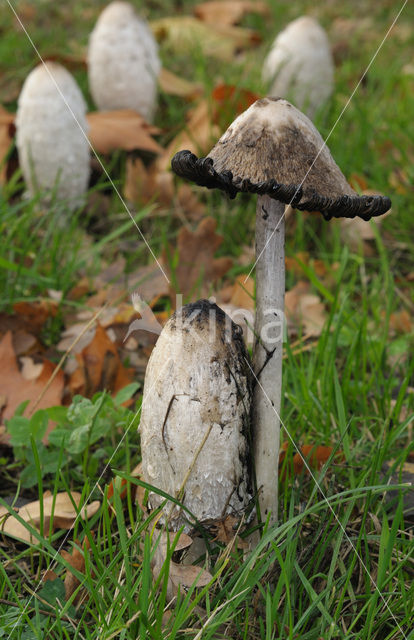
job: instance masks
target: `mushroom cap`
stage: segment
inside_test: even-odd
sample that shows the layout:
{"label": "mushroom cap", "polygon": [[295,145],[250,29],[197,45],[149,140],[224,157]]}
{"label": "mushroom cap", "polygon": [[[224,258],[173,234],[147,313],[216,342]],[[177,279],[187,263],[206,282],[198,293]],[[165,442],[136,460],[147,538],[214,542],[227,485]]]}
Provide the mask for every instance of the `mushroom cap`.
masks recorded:
{"label": "mushroom cap", "polygon": [[20,163],[28,190],[29,195],[33,195],[39,190],[54,191],[58,200],[67,200],[70,207],[80,206],[88,185],[90,169],[90,148],[86,134],[89,129],[86,118],[86,104],[74,77],[62,66],[54,62],[47,62],[36,67],[27,77],[19,97],[16,118],[16,142]]}
{"label": "mushroom cap", "polygon": [[147,23],[137,15],[133,6],[127,2],[117,1],[111,3],[102,11],[90,36],[88,51],[88,74],[90,90],[95,103],[100,110],[132,109],[137,111],[149,121],[152,117],[155,106],[157,88],[157,80],[161,66],[158,54],[158,46]]}
{"label": "mushroom cap", "polygon": [[309,117],[313,116],[318,109],[332,94],[334,78],[334,63],[328,39],[325,31],[317,20],[309,16],[303,16],[288,24],[286,28],[278,34],[264,62],[262,73],[263,81],[271,84],[269,95],[285,97],[291,99],[295,106],[305,111]]}
{"label": "mushroom cap", "polygon": [[264,98],[256,101],[232,123],[207,156],[199,159],[189,151],[178,152],[172,159],[172,168],[175,173],[208,188],[220,188],[233,197],[239,192],[250,192],[269,196],[301,210],[320,211],[327,220],[333,217],[360,217],[367,220],[373,216],[385,213],[391,206],[389,198],[378,196],[358,196],[347,182],[319,133],[309,118],[283,98]]}
{"label": "mushroom cap", "polygon": [[[207,300],[202,300],[186,305],[173,314],[163,329],[152,353],[146,371],[140,426],[143,473],[144,480],[172,496],[177,496],[188,471],[192,469],[185,485],[183,504],[201,521],[220,518],[245,510],[251,499],[248,460],[248,434],[251,397],[251,376],[241,331],[221,309]],[[183,525],[189,530],[187,515],[174,508],[169,521],[175,530]],[[161,495],[150,493],[151,508],[159,506],[164,500]],[[170,511],[172,504],[168,503],[164,508],[166,515]],[[201,450],[197,453],[207,433],[207,438]]]}

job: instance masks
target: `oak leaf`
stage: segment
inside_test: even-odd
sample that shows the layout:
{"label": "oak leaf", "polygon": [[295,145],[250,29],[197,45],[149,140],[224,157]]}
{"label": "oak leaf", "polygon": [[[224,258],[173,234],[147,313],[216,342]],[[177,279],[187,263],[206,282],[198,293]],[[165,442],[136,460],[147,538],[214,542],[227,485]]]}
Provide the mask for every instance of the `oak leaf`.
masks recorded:
{"label": "oak leaf", "polygon": [[180,293],[185,297],[196,294],[205,297],[213,284],[227,273],[233,263],[232,259],[226,257],[214,258],[215,253],[223,241],[223,237],[216,233],[216,222],[211,216],[202,220],[194,232],[186,227],[182,227],[178,234],[176,251],[178,255],[177,267],[171,274],[171,280],[177,287],[176,293]]}
{"label": "oak leaf", "polygon": [[87,114],[87,120],[90,128],[88,134],[89,140],[94,149],[100,153],[108,153],[117,149],[122,149],[128,151],[138,149],[151,152],[157,154],[162,153],[163,149],[152,137],[153,134],[159,133],[159,130],[146,122],[144,118],[137,112],[132,110],[125,109],[121,110],[93,112]]}
{"label": "oak leaf", "polygon": [[[37,376],[33,375],[27,380],[19,369],[12,342],[12,335],[9,330],[0,342],[0,396],[4,396],[5,402],[2,417],[2,421],[10,419],[14,414],[17,408],[23,401],[30,400],[23,415],[28,415],[32,407],[39,397],[53,372],[56,367],[49,361],[44,359],[42,368],[36,368]],[[38,404],[37,409],[47,408],[61,404],[64,381],[63,371],[59,371],[52,383]],[[0,434],[0,441],[4,443],[10,439],[6,431]]]}
{"label": "oak leaf", "polygon": [[73,393],[79,393],[90,398],[97,391],[107,389],[114,395],[125,386],[133,382],[133,371],[124,367],[120,359],[116,345],[110,339],[104,328],[98,323],[94,337],[91,341],[80,353],[76,354],[76,358],[79,366],[72,375],[69,382],[69,387]]}

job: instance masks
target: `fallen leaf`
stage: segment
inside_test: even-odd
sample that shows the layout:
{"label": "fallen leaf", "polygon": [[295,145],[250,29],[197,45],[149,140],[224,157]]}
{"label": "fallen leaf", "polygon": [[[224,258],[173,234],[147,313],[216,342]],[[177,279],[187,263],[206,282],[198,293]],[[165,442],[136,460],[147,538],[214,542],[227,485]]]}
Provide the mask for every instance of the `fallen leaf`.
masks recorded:
{"label": "fallen leaf", "polygon": [[253,278],[248,275],[247,280],[245,274],[241,274],[236,277],[235,281],[232,285],[221,290],[219,294],[219,301],[230,304],[236,307],[254,311],[255,307],[255,297],[254,293],[255,285]]}
{"label": "fallen leaf", "polygon": [[194,13],[197,18],[207,23],[214,25],[233,25],[238,23],[247,13],[256,13],[266,16],[270,14],[268,5],[264,2],[244,0],[223,0],[221,1],[210,1],[197,5],[194,9]]}
{"label": "fallen leaf", "polygon": [[215,535],[214,541],[222,542],[227,545],[235,543],[238,548],[244,549],[248,549],[249,547],[248,543],[240,538],[237,534],[237,531],[240,524],[240,520],[231,514],[222,519],[212,522],[208,522],[208,527]]}
{"label": "fallen leaf", "polygon": [[[224,239],[216,231],[216,222],[211,216],[202,220],[194,233],[186,227],[182,227],[178,234],[176,249],[178,255],[177,266],[171,274],[171,282],[175,284],[177,288],[176,293],[182,294],[184,298],[196,294],[205,297],[214,283],[226,274],[233,264],[232,259],[224,257],[214,259],[214,254]],[[165,256],[163,261],[167,264],[167,260]]]}
{"label": "fallen leaf", "polygon": [[212,120],[212,107],[209,101],[204,99],[199,102],[188,114],[186,127],[170,142],[162,156],[157,161],[160,172],[169,170],[172,156],[178,151],[183,149],[187,149],[198,155],[202,155],[208,152],[214,144],[220,135],[220,129]]}
{"label": "fallen leaf", "polygon": [[[74,569],[81,573],[85,573],[85,554],[90,550],[90,543],[88,538],[85,538],[82,550],[79,549],[78,546],[74,546],[71,553],[67,552],[66,550],[62,550],[60,554]],[[65,590],[65,599],[68,600],[79,586],[80,582],[78,578],[69,570],[67,570],[64,582]],[[83,595],[79,592],[73,602],[75,605]]]}
{"label": "fallen leaf", "polygon": [[203,22],[192,16],[173,16],[152,21],[150,25],[157,40],[163,43],[164,48],[175,53],[184,53],[190,56],[192,50],[200,51],[204,56],[217,58],[224,61],[232,61],[236,53],[247,48],[258,45],[261,41],[261,37],[256,31],[232,26],[216,24],[214,26]]}
{"label": "fallen leaf", "polygon": [[36,380],[40,375],[43,369],[43,363],[35,363],[32,358],[28,357],[21,357],[20,361],[22,365],[21,372],[22,377],[26,380]]}
{"label": "fallen leaf", "polygon": [[302,327],[304,332],[307,336],[320,336],[326,320],[326,312],[323,304],[317,295],[309,293],[311,284],[300,280],[291,290],[286,292],[285,297],[285,311],[287,318],[289,331],[295,333]]}
{"label": "fallen leaf", "polygon": [[213,121],[220,126],[223,130],[227,128],[231,122],[235,119],[235,117],[243,112],[261,97],[257,94],[238,86],[223,84],[219,84],[213,90],[211,96],[213,103]]}
{"label": "fallen leaf", "polygon": [[[304,470],[309,476],[309,472],[305,465],[304,458],[311,469],[321,470],[328,461],[333,452],[333,448],[329,446],[303,445],[300,449],[301,453],[297,452],[293,455],[293,471],[295,475],[299,475]],[[286,456],[291,447],[290,442],[286,441],[282,444],[279,456],[279,465],[280,473],[282,473],[282,466]],[[336,464],[344,460],[342,451],[337,450],[334,457]]]}
{"label": "fallen leaf", "polygon": [[120,359],[116,345],[111,341],[103,327],[98,322],[94,338],[81,352],[76,355],[79,367],[72,375],[69,381],[69,387],[72,393],[79,393],[85,396],[90,397],[99,390],[108,390],[114,395],[122,388],[133,381],[133,371],[124,367]]}
{"label": "fallen leaf", "polygon": [[[206,570],[197,566],[191,565],[182,565],[178,564],[171,559],[169,563],[169,574],[167,584],[167,598],[170,600],[178,594],[180,587],[192,587],[195,582],[197,587],[205,587],[214,577]],[[177,535],[167,533],[163,531],[157,539],[158,543],[151,562],[151,566],[154,580],[159,578],[168,554],[168,540],[170,540],[170,545],[174,547],[174,551],[179,551],[189,547],[192,543],[192,539],[187,535],[183,533],[179,535],[178,540],[176,540]]]}
{"label": "fallen leaf", "polygon": [[[413,330],[412,315],[405,309],[400,311],[392,313],[390,316],[390,328],[393,333],[397,333],[404,334],[411,333]],[[385,317],[385,311],[384,314]]]}
{"label": "fallen leaf", "polygon": [[186,221],[197,222],[206,215],[206,207],[204,203],[200,201],[192,187],[186,183],[182,183],[179,187],[176,196],[174,210],[175,214],[179,216],[181,214]]}
{"label": "fallen leaf", "polygon": [[126,109],[124,110],[104,111],[94,112],[87,114],[87,118],[90,128],[88,134],[89,139],[94,149],[100,153],[108,153],[117,149],[122,149],[128,151],[136,149],[147,151],[157,154],[162,153],[163,149],[151,136],[154,134],[159,133],[158,129],[148,124],[138,112]]}
{"label": "fallen leaf", "polygon": [[[57,528],[65,529],[69,529],[73,527],[79,515],[84,519],[89,519],[97,512],[100,506],[100,501],[94,501],[88,505],[80,507],[82,496],[79,492],[72,492],[70,496],[65,492],[59,493],[54,496],[49,492],[44,492],[43,499],[43,531],[45,536],[48,536],[50,527],[53,530]],[[0,531],[4,534],[16,537],[28,543],[32,543],[36,544],[38,541],[28,530],[25,526],[18,521],[14,516],[9,514],[8,510],[4,507],[0,505]],[[37,501],[31,502],[16,510],[21,518],[39,531],[41,522],[41,504],[38,499]]]}
{"label": "fallen leaf", "polygon": [[188,99],[193,99],[203,93],[203,86],[199,83],[191,82],[169,71],[163,67],[158,77],[158,82],[161,90],[165,93]]}
{"label": "fallen leaf", "polygon": [[[28,399],[30,401],[23,415],[28,415],[33,405],[43,390],[55,368],[51,362],[44,360],[40,374],[34,379],[26,380],[19,370],[12,342],[12,335],[9,330],[0,343],[0,394],[6,398],[6,404],[2,416],[2,421],[10,419],[19,405]],[[60,370],[38,405],[37,409],[47,408],[61,404],[64,381],[64,373]],[[6,431],[0,439],[4,443],[10,439]]]}
{"label": "fallen leaf", "polygon": [[126,165],[124,188],[124,195],[125,199],[136,204],[145,205],[152,201],[154,205],[165,206],[169,206],[173,200],[174,194],[173,176],[171,172],[163,169],[162,166],[167,165],[166,157],[164,153],[164,165],[162,160],[145,165],[141,158],[135,158],[131,157],[127,158]]}
{"label": "fallen leaf", "polygon": [[14,313],[18,315],[22,319],[26,326],[32,333],[39,334],[43,328],[48,319],[56,316],[58,311],[59,305],[55,300],[49,299],[44,299],[39,301],[33,302],[22,301],[14,304],[13,309]]}
{"label": "fallen leaf", "polygon": [[10,176],[9,164],[6,160],[8,154],[14,138],[15,133],[14,114],[12,114],[7,111],[0,105],[0,184],[4,184]]}

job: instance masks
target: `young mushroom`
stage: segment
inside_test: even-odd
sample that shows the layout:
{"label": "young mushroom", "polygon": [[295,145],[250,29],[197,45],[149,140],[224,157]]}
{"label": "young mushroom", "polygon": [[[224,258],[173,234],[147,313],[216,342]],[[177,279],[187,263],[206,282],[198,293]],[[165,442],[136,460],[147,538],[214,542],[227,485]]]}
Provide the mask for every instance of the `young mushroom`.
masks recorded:
{"label": "young mushroom", "polygon": [[311,121],[290,103],[280,98],[267,98],[258,100],[235,120],[216,144],[206,158],[198,158],[189,151],[178,152],[171,161],[175,173],[200,185],[223,190],[232,198],[239,192],[250,192],[258,195],[256,214],[256,299],[255,340],[253,361],[256,378],[253,400],[253,445],[257,488],[262,519],[270,516],[271,523],[277,520],[277,499],[282,357],[282,325],[285,283],[284,272],[284,206],[291,203],[296,209],[321,212],[326,220],[336,217],[360,217],[367,220],[388,210],[391,204],[389,198],[378,196],[358,196],[349,185]]}
{"label": "young mushroom", "polygon": [[155,108],[157,89],[157,79],[161,68],[157,44],[151,31],[146,22],[137,15],[133,6],[127,2],[117,1],[111,3],[102,11],[90,36],[88,51],[88,74],[90,90],[95,103],[100,110],[132,109],[139,112],[147,121],[151,121]]}
{"label": "young mushroom", "polygon": [[[145,481],[180,500],[200,522],[243,513],[251,500],[248,435],[251,399],[251,376],[241,330],[220,308],[205,299],[182,307],[174,313],[163,329],[152,353],[146,371],[140,427],[143,476]],[[185,531],[191,530],[191,522],[186,512],[169,502],[163,507],[169,530],[177,530],[183,525]],[[150,507],[156,509],[165,499],[154,492],[150,494]]]}
{"label": "young mushroom", "polygon": [[288,98],[311,118],[332,94],[334,81],[334,64],[330,46],[326,33],[318,21],[309,16],[303,16],[288,24],[286,28],[278,34],[264,62],[262,73],[263,81],[270,84],[269,95]]}
{"label": "young mushroom", "polygon": [[90,170],[90,154],[87,136],[86,105],[80,90],[74,78],[65,68],[55,62],[47,62],[36,67],[27,77],[19,97],[16,118],[16,142],[20,164],[26,184],[28,195],[32,196],[41,191],[47,200],[54,196],[57,201],[63,201],[71,210],[81,205],[88,185]]}

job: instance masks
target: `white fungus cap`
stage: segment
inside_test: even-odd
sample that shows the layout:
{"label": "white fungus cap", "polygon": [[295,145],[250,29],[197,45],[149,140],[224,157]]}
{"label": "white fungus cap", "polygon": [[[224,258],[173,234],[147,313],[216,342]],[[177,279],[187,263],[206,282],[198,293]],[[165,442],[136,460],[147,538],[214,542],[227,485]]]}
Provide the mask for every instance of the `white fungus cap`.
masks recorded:
{"label": "white fungus cap", "polygon": [[161,67],[158,55],[158,46],[147,23],[136,14],[133,6],[126,2],[116,1],[108,5],[100,15],[89,39],[88,56],[88,73],[90,90],[95,103],[100,110],[132,109],[138,111],[146,120],[151,121],[155,107],[157,88],[157,80]]}
{"label": "white fungus cap", "polygon": [[282,97],[290,99],[296,106],[312,118],[317,111],[332,94],[334,79],[334,63],[328,39],[325,31],[315,19],[309,16],[305,16],[297,19],[289,24],[276,38],[269,53],[264,62],[262,74],[264,82],[271,83],[269,95]]}
{"label": "white fungus cap", "polygon": [[[185,484],[183,504],[201,521],[222,519],[229,514],[242,514],[251,499],[248,463],[248,433],[251,396],[250,372],[240,330],[220,308],[206,300],[184,306],[172,316],[163,329],[149,360],[146,372],[140,425],[143,474],[144,481],[177,498],[190,469],[190,474]],[[188,516],[170,502],[163,509],[169,516],[169,526],[176,531],[182,524],[189,531]],[[151,492],[150,503],[152,508],[159,506],[165,498]],[[201,450],[197,455],[204,438],[209,434]]]}
{"label": "white fungus cap", "polygon": [[88,185],[90,169],[90,154],[87,136],[86,104],[76,81],[65,68],[55,62],[47,62],[36,67],[27,77],[19,97],[16,118],[16,141],[20,165],[27,185],[28,195],[32,196],[39,191],[45,192],[46,200],[53,195],[58,201],[66,201],[70,209],[81,205]]}

